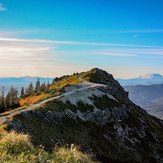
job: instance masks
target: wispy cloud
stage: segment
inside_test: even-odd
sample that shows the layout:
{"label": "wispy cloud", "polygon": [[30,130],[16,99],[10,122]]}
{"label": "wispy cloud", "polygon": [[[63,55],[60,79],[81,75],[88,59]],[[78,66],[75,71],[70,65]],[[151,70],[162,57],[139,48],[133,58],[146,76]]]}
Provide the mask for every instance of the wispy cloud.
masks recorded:
{"label": "wispy cloud", "polygon": [[103,55],[114,56],[135,57],[146,57],[150,58],[148,57],[158,58],[162,55],[163,57],[163,48],[112,48],[108,49],[99,50],[88,52],[88,54],[96,54]]}
{"label": "wispy cloud", "polygon": [[130,44],[126,44],[110,43],[106,43],[90,42],[86,42],[70,41],[63,41],[53,40],[49,40],[33,39],[27,39],[11,38],[0,38],[0,41],[7,42],[20,42],[35,43],[40,43],[55,44],[71,45],[83,45],[98,46],[103,46],[118,47],[135,47],[150,48],[161,47],[159,46],[146,45]]}
{"label": "wispy cloud", "polygon": [[[48,40],[30,39],[8,38],[0,38],[0,59],[1,63],[0,68],[0,76],[16,76],[32,75],[33,76],[55,76],[69,73],[82,70],[88,69],[95,66],[105,66],[106,63],[113,66],[111,60],[115,60],[119,62],[128,59],[133,61],[136,58],[141,60],[141,58],[146,57],[147,59],[152,58],[161,58],[163,55],[163,47],[159,46],[141,45],[122,44],[102,43],[83,42],[67,41]],[[71,49],[66,45],[70,45]],[[89,63],[85,62],[89,59]],[[98,59],[102,60],[100,63]]]}
{"label": "wispy cloud", "polygon": [[[47,46],[46,46],[42,44],[24,43],[25,42],[13,43],[0,41],[0,59],[1,63],[0,68],[0,75],[3,76],[14,76],[33,75],[31,76],[43,75],[42,72],[46,69],[48,73],[47,67],[51,65],[53,65],[58,62],[57,58],[53,57],[52,52],[55,47]],[[47,72],[44,76],[46,75],[48,76]]]}
{"label": "wispy cloud", "polygon": [[16,47],[18,48],[0,48],[0,62],[1,60],[0,69],[0,76],[27,76],[25,75],[34,76],[41,76],[54,77],[66,74],[70,74],[76,71],[86,70],[86,68],[89,69],[91,68],[88,66],[83,66],[79,64],[77,65],[73,65],[63,61],[56,57],[54,53],[53,53],[48,49],[34,48],[20,48]]}
{"label": "wispy cloud", "polygon": [[141,33],[163,33],[163,29],[136,29],[134,30],[114,30],[106,31],[106,33],[121,34],[126,34],[124,33],[128,34]]}
{"label": "wispy cloud", "polygon": [[116,51],[118,52],[113,52],[111,49],[110,51],[106,50],[101,51],[97,50],[98,51],[86,52],[86,54],[99,55],[107,56],[122,57],[134,57],[138,56],[138,55],[130,53],[123,53],[123,51],[121,52]]}
{"label": "wispy cloud", "polygon": [[0,11],[5,11],[8,10],[4,7],[3,3],[0,3]]}
{"label": "wispy cloud", "polygon": [[[47,50],[59,48],[61,44],[62,45],[75,45],[73,46],[79,45],[84,46],[91,45],[90,50],[80,50],[74,51],[73,49],[71,50],[67,50],[61,51],[63,50],[58,50],[57,53],[64,55],[76,54],[87,55],[99,55],[112,56],[131,57],[142,56],[149,55],[147,56],[156,55],[163,55],[163,46],[142,45],[130,44],[121,44],[107,43],[87,42],[67,41],[48,40],[36,39],[30,39],[10,38],[0,38],[0,51],[1,53],[3,49],[4,51],[5,45],[8,52],[19,52],[19,50],[23,53],[33,53],[38,51],[43,52]],[[92,46],[96,47],[97,49],[96,50],[92,50]]]}
{"label": "wispy cloud", "polygon": [[66,74],[70,74],[76,71],[82,71],[87,70],[91,68],[89,65],[84,65],[76,64],[75,66],[68,62],[63,59],[57,51],[56,44],[51,45],[43,42],[36,42],[24,41],[26,42],[20,41],[16,42],[6,41],[8,40],[2,41],[2,39],[1,38],[0,45],[0,62],[1,60],[0,68],[0,76],[22,76],[26,75],[35,76],[41,76],[54,77]]}
{"label": "wispy cloud", "polygon": [[0,37],[5,37],[3,38],[9,37],[7,38],[14,37],[19,37],[20,36],[21,37],[23,35],[32,34],[32,35],[40,33],[46,33],[49,31],[45,29],[41,29],[37,28],[38,29],[11,29],[13,30],[7,29],[0,29]]}
{"label": "wispy cloud", "polygon": [[127,57],[136,57],[140,59],[143,58],[148,58],[146,59],[154,58],[158,58],[163,57],[163,47],[162,49],[160,48],[106,48],[104,49],[100,47],[99,49],[93,50],[80,50],[76,51],[72,50],[66,50],[62,51],[62,50],[57,51],[58,54],[60,54],[60,56],[76,56],[76,55],[88,57],[89,56],[101,56],[101,57],[105,56],[105,60],[107,56],[110,57]]}

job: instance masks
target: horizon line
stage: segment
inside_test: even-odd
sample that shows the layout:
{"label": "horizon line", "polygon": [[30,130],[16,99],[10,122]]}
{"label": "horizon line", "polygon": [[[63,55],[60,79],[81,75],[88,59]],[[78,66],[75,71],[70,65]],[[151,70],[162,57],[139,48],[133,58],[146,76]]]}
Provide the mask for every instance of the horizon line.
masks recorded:
{"label": "horizon line", "polygon": [[[47,78],[51,79],[55,79],[57,77],[61,77],[65,75],[62,75],[54,77],[50,76],[51,77],[43,76],[32,76],[26,75],[28,76],[14,76],[16,77],[12,76],[5,76],[7,77],[3,76],[5,77],[1,76],[0,75],[0,79],[7,78],[7,79],[12,78],[17,78],[15,79],[24,78],[42,78],[47,79],[45,78],[49,79]],[[126,78],[120,77],[114,77],[114,74],[112,74],[115,80],[116,79],[125,79],[123,80],[128,79],[140,78],[138,77],[143,76],[149,74],[157,74],[163,76],[163,74],[159,73],[143,73],[145,74],[141,74],[138,76]],[[69,74],[64,74],[67,75],[73,75],[73,73]],[[105,71],[108,73],[110,73],[108,71],[104,70]],[[82,71],[80,72],[76,72],[79,73],[84,72]]]}

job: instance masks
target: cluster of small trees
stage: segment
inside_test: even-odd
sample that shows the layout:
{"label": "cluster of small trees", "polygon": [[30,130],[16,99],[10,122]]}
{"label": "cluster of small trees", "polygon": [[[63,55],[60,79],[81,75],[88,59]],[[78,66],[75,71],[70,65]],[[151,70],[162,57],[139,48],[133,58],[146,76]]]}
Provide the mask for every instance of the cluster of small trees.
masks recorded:
{"label": "cluster of small trees", "polygon": [[4,94],[4,86],[2,92],[2,93],[0,97],[0,113],[3,113],[1,112],[7,111],[11,109],[15,108],[19,106],[19,103],[18,92],[15,88],[11,87],[7,95],[6,96],[5,98]]}
{"label": "cluster of small trees", "polygon": [[30,83],[28,87],[24,88],[23,86],[20,93],[20,97],[18,92],[15,88],[11,87],[6,96],[5,98],[4,91],[4,87],[3,87],[0,98],[0,113],[10,110],[11,110],[20,106],[19,101],[20,99],[25,98],[27,97],[41,94],[42,92],[47,93],[48,93],[49,89],[49,83],[45,83],[45,82],[41,84],[39,79],[38,79],[35,86],[33,86],[33,83]]}
{"label": "cluster of small trees", "polygon": [[23,86],[20,93],[20,98],[23,98],[31,96],[38,95],[42,92],[47,93],[49,90],[49,83],[50,82],[46,83],[45,82],[41,84],[39,78],[36,83],[35,88],[33,84],[34,83],[30,83],[28,87],[24,88]]}

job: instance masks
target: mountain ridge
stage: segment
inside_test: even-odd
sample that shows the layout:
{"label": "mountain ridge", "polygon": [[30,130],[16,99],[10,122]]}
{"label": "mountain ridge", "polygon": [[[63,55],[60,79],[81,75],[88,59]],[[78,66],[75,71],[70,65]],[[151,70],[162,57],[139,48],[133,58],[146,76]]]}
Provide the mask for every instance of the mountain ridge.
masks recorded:
{"label": "mountain ridge", "polygon": [[7,125],[6,129],[26,133],[30,135],[33,143],[37,146],[42,144],[46,150],[51,150],[57,142],[58,145],[73,144],[80,145],[84,151],[92,150],[95,155],[96,159],[104,163],[115,162],[143,162],[150,163],[161,161],[163,161],[163,121],[147,114],[145,110],[142,109],[129,100],[128,94],[113,77],[113,76],[105,71],[96,68],[89,71],[62,77],[53,82],[50,87],[51,95],[59,93],[59,98],[51,101],[49,101],[38,107],[28,111],[17,114],[10,119],[7,120],[6,125]]}

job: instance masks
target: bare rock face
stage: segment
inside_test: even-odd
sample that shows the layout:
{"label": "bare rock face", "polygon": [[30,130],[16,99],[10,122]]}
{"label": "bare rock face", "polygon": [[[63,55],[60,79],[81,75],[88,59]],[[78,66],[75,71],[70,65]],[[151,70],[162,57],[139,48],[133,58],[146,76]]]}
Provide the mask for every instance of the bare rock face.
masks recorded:
{"label": "bare rock face", "polygon": [[76,144],[81,146],[83,150],[87,151],[90,150],[95,153],[96,159],[104,163],[115,162],[142,162],[146,163],[163,162],[163,121],[149,115],[142,109],[131,102],[128,98],[128,94],[113,77],[112,75],[102,70],[97,68],[76,75],[77,77],[83,81],[87,81],[84,83],[79,83],[75,85],[68,85],[62,89],[64,95],[58,99],[53,101],[50,101],[43,105],[33,111],[24,112],[15,116],[12,121],[8,121],[8,128],[21,132],[25,132],[31,135],[34,145],[44,145],[47,150],[51,150],[56,143],[63,145],[68,144]]}
{"label": "bare rock face", "polygon": [[103,84],[108,85],[109,89],[113,95],[115,95],[120,98],[124,100],[128,99],[128,92],[127,92],[122,88],[118,82],[118,81],[115,80],[111,74],[107,73],[107,72],[97,68],[95,68],[91,70],[87,73],[90,73],[87,75],[90,75],[90,81],[92,82],[99,83]]}

